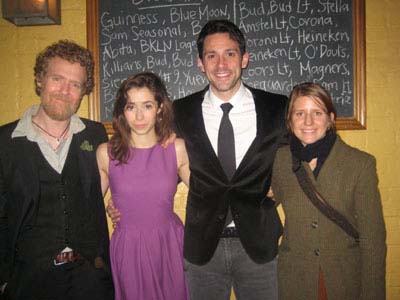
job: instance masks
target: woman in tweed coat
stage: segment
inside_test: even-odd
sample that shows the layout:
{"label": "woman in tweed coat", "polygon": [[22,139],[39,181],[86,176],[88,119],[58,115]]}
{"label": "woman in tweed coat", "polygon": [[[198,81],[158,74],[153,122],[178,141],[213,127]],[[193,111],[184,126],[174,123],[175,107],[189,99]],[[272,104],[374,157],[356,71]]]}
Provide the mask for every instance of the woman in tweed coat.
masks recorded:
{"label": "woman in tweed coat", "polygon": [[[273,171],[272,186],[275,198],[282,205],[285,215],[284,235],[279,251],[278,263],[279,281],[279,300],[315,300],[319,299],[338,300],[381,300],[385,299],[385,279],[386,235],[379,192],[375,160],[373,156],[347,145],[336,135],[334,125],[336,114],[330,95],[323,87],[314,83],[304,83],[295,87],[291,94],[287,118],[288,127],[291,133],[289,146],[278,149]],[[355,227],[359,234],[358,242],[319,211],[310,201],[301,188],[292,169],[292,156],[300,160],[316,189],[323,195],[327,202],[343,215]]]}

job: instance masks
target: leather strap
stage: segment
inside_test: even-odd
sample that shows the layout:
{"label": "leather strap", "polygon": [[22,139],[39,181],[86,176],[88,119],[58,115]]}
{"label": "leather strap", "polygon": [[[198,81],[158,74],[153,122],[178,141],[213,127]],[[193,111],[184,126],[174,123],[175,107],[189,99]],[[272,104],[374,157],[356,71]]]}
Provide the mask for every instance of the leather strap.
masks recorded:
{"label": "leather strap", "polygon": [[328,203],[325,199],[316,189],[309,177],[300,160],[294,157],[293,158],[293,171],[295,174],[301,187],[313,205],[324,215],[357,241],[359,241],[359,233],[349,221],[339,212]]}

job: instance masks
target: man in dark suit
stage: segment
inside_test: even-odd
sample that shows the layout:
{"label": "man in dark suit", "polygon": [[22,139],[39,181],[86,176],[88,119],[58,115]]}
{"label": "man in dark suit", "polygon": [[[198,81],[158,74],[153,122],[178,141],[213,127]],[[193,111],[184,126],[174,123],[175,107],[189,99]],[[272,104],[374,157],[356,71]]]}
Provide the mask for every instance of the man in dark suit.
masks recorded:
{"label": "man in dark suit", "polygon": [[97,146],[108,140],[103,126],[99,123],[80,118],[75,114],[81,102],[83,96],[89,94],[93,88],[94,61],[88,50],[70,41],[60,41],[48,47],[37,56],[34,70],[36,91],[41,101],[39,105],[31,106],[21,119],[0,127],[0,287],[4,299],[113,299],[113,289],[109,266],[108,233],[100,184],[100,180],[95,155]]}
{"label": "man in dark suit", "polygon": [[[270,186],[272,166],[277,147],[281,143],[286,131],[284,118],[287,101],[286,97],[251,88],[243,84],[241,78],[242,70],[247,67],[250,55],[246,52],[244,36],[237,26],[227,20],[214,20],[208,22],[201,30],[197,42],[199,55],[198,65],[209,81],[209,85],[204,90],[174,102],[177,134],[185,140],[190,163],[190,184],[186,212],[184,244],[184,255],[187,265],[187,275],[191,300],[214,300],[229,299],[232,286],[237,299],[277,299],[277,287],[276,260],[278,240],[282,232],[282,226],[273,201],[266,196]],[[229,108],[223,112],[227,102]]]}

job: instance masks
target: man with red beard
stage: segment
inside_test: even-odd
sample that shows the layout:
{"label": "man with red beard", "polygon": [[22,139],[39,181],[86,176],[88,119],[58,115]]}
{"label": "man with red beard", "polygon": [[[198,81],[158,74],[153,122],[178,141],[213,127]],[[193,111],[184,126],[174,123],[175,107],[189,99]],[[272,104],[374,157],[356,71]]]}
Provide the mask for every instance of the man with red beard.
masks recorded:
{"label": "man with red beard", "polygon": [[97,146],[108,139],[102,124],[80,118],[75,114],[84,95],[88,95],[93,90],[94,62],[92,56],[88,50],[70,41],[63,40],[48,47],[38,55],[34,69],[36,92],[40,99],[40,104],[30,107],[21,119],[0,127],[0,286],[2,296],[7,299],[113,299],[113,287],[109,270],[108,233],[95,153]]}

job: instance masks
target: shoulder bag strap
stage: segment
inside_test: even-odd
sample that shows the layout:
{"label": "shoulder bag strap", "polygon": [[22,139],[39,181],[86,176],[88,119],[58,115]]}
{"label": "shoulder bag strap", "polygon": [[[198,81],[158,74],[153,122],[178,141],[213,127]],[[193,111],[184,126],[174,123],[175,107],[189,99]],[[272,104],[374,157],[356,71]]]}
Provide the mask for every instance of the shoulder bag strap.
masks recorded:
{"label": "shoulder bag strap", "polygon": [[359,233],[349,221],[339,212],[328,203],[325,199],[316,189],[309,177],[304,167],[299,160],[293,157],[293,170],[302,189],[305,193],[313,205],[324,215],[357,241],[359,241]]}

